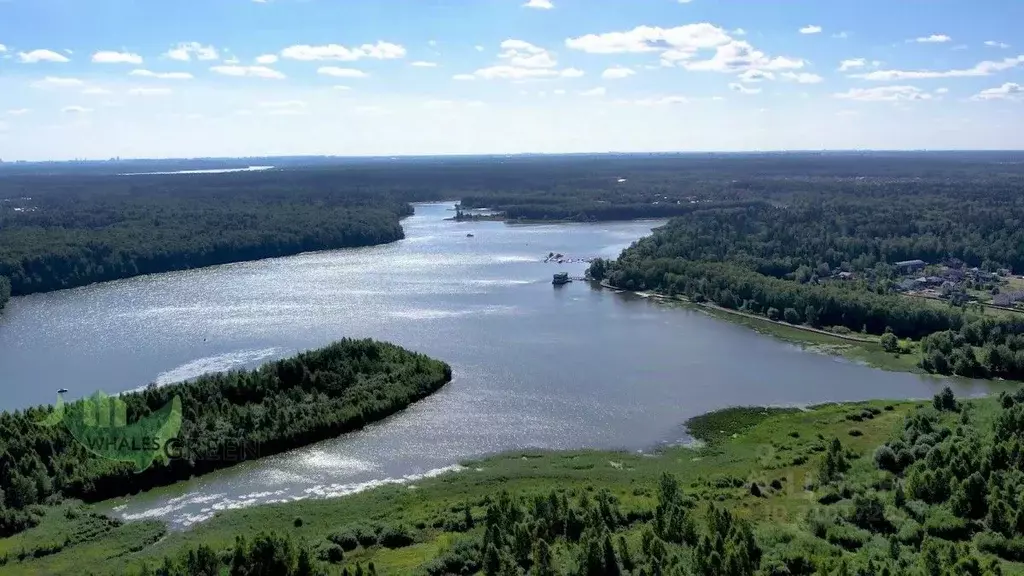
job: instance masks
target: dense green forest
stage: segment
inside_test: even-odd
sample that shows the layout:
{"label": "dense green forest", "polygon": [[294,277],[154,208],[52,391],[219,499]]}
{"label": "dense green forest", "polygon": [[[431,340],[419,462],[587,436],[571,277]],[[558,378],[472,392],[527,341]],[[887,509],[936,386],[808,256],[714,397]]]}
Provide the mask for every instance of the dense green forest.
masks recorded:
{"label": "dense green forest", "polygon": [[975,267],[987,274],[1003,269],[1024,271],[1024,177],[989,174],[961,181],[914,179],[903,181],[850,180],[804,186],[788,182],[781,188],[767,181],[731,198],[737,205],[710,203],[670,222],[625,250],[616,261],[595,261],[590,274],[619,288],[656,290],[792,323],[822,328],[922,340],[922,366],[934,372],[967,376],[1024,378],[1024,315],[984,316],[971,307],[912,298],[900,293],[900,279],[908,274],[894,265],[899,261],[920,260],[936,265],[950,262],[949,278],[962,278]]}
{"label": "dense green forest", "polygon": [[140,473],[134,473],[132,464],[94,457],[63,426],[43,427],[38,423],[53,412],[53,406],[0,414],[0,537],[22,530],[36,522],[39,511],[32,506],[59,497],[73,497],[93,502],[183,480],[249,459],[270,455],[332,437],[386,417],[439,389],[452,378],[449,365],[393,345],[369,340],[345,339],[320,349],[310,351],[257,368],[203,376],[193,381],[160,387],[152,385],[143,390],[122,395],[128,424],[163,409],[176,397],[180,398],[182,421],[175,451],[159,453],[154,464]]}
{"label": "dense green forest", "polygon": [[[248,159],[249,164],[278,165],[276,170],[214,174],[118,175],[123,172],[221,167],[239,163],[222,159],[7,165],[0,166],[0,277],[8,277],[13,295],[54,290],[136,275],[293,254],[305,251],[376,244],[403,238],[399,218],[411,212],[410,201],[459,200],[464,207],[490,207],[512,219],[599,220],[684,216],[704,208],[743,206],[756,199],[779,203],[806,194],[837,198],[864,193],[862,209],[848,224],[860,225],[874,201],[887,205],[897,198],[943,198],[926,206],[929,215],[921,220],[915,204],[895,203],[900,209],[887,212],[887,221],[910,214],[913,222],[934,228],[946,222],[931,216],[940,208],[972,215],[970,220],[941,235],[949,240],[964,232],[964,242],[935,244],[924,227],[920,245],[879,245],[876,259],[921,249],[921,256],[963,250],[967,260],[975,260],[968,247],[980,251],[978,260],[1024,265],[1015,252],[1016,233],[999,234],[1013,223],[1001,217],[1002,204],[989,202],[1016,189],[1024,175],[1024,165],[1016,152],[957,153],[595,155],[373,159],[312,158]],[[969,202],[966,208],[956,202],[961,192]],[[1004,197],[1003,204],[1016,205],[1013,199]]]}
{"label": "dense green forest", "polygon": [[[650,506],[627,503],[607,489],[554,488],[546,492],[502,492],[450,509],[433,527],[445,533],[443,550],[414,569],[387,572],[431,576],[461,575],[600,576],[630,575],[771,576],[820,574],[842,576],[998,576],[1024,559],[1024,390],[978,403],[959,402],[947,388],[930,403],[913,406],[888,440],[866,455],[847,446],[842,439],[812,433],[784,418],[774,423],[794,447],[766,462],[763,448],[760,458],[769,475],[745,480],[720,474],[685,485],[667,471],[654,486],[627,481],[634,496],[650,494]],[[381,563],[399,557],[432,528],[384,522],[362,522],[338,527],[321,542],[297,540],[286,534],[259,532],[250,541],[240,535],[231,547],[222,551],[206,545],[164,559],[159,567],[144,567],[140,573],[167,576],[194,574],[374,575],[378,569],[364,552],[374,549]],[[780,508],[778,514],[799,514],[795,524],[750,519],[751,505],[764,506],[767,514],[784,494],[801,491],[808,495],[795,511]],[[885,418],[886,409],[848,407],[840,421],[856,427]],[[714,431],[757,414],[753,411],[735,410],[708,417],[704,427]],[[780,475],[795,461],[809,461],[813,469],[800,486],[785,486],[801,479]],[[714,454],[729,435],[719,435],[703,453]],[[854,427],[846,438],[851,441],[861,433]],[[711,498],[708,486],[720,495]]]}

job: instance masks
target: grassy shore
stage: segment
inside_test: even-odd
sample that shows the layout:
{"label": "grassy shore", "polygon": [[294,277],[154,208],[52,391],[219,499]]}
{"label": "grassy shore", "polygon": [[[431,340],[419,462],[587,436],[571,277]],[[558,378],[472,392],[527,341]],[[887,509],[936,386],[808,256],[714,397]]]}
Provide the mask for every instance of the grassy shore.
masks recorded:
{"label": "grassy shore", "polygon": [[[446,529],[450,522],[461,518],[468,503],[480,531],[486,502],[504,489],[517,494],[545,494],[557,489],[577,493],[611,490],[625,511],[651,509],[656,504],[657,482],[663,471],[675,474],[688,493],[703,500],[716,501],[761,526],[800,526],[819,495],[805,488],[819,461],[823,438],[840,438],[844,446],[860,456],[855,473],[871,475],[871,451],[898,430],[905,416],[919,407],[919,402],[874,402],[818,406],[803,410],[746,408],[729,409],[690,420],[691,433],[706,443],[699,447],[672,447],[655,454],[597,451],[550,452],[526,450],[465,463],[465,470],[406,486],[388,486],[338,499],[301,501],[224,512],[186,532],[165,533],[156,522],[121,524],[90,515],[79,504],[50,509],[40,526],[0,542],[0,556],[9,555],[1,574],[121,574],[145,564],[155,568],[165,555],[178,555],[203,543],[217,550],[229,550],[238,534],[249,536],[270,530],[295,537],[314,546],[329,546],[328,536],[347,526],[377,523],[412,527],[414,544],[394,549],[379,546],[361,547],[347,553],[332,575],[359,562],[373,562],[379,574],[409,574],[464,535]],[[762,497],[752,496],[748,487],[752,480],[766,487]],[[1004,574],[1024,574],[1023,565],[1006,563]],[[32,549],[57,548],[56,552],[33,559]],[[993,399],[972,400],[979,407],[994,407]]]}

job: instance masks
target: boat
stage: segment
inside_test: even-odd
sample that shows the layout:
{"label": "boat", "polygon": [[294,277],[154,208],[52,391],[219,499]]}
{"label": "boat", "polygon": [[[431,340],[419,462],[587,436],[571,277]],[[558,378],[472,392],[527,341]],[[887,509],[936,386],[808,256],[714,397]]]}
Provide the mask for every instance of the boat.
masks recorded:
{"label": "boat", "polygon": [[467,233],[467,235],[465,236],[472,238],[470,237],[474,237],[475,236],[471,233]]}
{"label": "boat", "polygon": [[67,393],[69,389],[65,388],[61,388],[56,392],[59,394]]}
{"label": "boat", "polygon": [[562,285],[571,282],[567,272],[562,272],[558,273],[554,273],[552,283],[554,285]]}

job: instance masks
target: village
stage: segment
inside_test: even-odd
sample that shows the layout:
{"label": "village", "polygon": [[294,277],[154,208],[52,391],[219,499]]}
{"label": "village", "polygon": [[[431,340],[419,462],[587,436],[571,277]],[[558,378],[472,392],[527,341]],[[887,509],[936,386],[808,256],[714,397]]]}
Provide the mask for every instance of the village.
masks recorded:
{"label": "village", "polygon": [[[1011,269],[999,269],[993,272],[967,266],[964,262],[956,258],[948,258],[939,263],[931,264],[920,259],[900,261],[893,264],[894,279],[892,288],[901,293],[911,296],[942,300],[958,306],[974,302],[993,307],[1024,311],[1024,276],[1013,276]],[[834,280],[844,281],[863,279],[873,283],[877,281],[877,273],[871,269],[860,272],[837,271],[831,275]]]}

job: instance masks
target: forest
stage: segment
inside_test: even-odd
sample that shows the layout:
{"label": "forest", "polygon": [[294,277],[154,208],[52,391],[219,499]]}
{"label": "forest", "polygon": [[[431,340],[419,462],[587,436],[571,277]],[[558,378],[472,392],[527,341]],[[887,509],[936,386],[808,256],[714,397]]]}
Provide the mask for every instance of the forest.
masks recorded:
{"label": "forest", "polygon": [[950,263],[958,274],[975,267],[989,275],[998,270],[1024,270],[1024,177],[990,174],[960,181],[945,177],[938,181],[917,178],[898,182],[866,180],[839,181],[804,188],[787,182],[784,189],[765,182],[731,198],[735,205],[712,202],[677,218],[629,247],[615,261],[595,261],[590,275],[623,289],[654,290],[792,323],[837,331],[880,335],[891,333],[898,339],[921,340],[921,366],[933,372],[978,377],[1024,378],[1024,314],[984,315],[963,303],[930,301],[901,294],[899,261],[919,260],[936,265]]}
{"label": "forest", "polygon": [[[1006,195],[1019,188],[1024,171],[1019,152],[960,152],[956,153],[772,154],[634,154],[404,158],[252,158],[243,164],[278,166],[274,170],[217,174],[121,174],[125,173],[239,166],[239,159],[0,164],[0,278],[0,304],[8,281],[13,296],[55,290],[138,275],[294,254],[306,251],[370,245],[402,239],[400,218],[413,212],[409,202],[451,200],[466,208],[485,207],[503,212],[507,219],[584,221],[685,216],[711,207],[740,208],[758,200],[773,204],[796,202],[809,197],[832,198],[837,202],[863,195],[858,213],[838,224],[860,226],[876,202],[886,209],[884,226],[909,215],[922,227],[915,245],[897,242],[874,247],[876,261],[909,251],[927,255],[965,250],[966,259],[1023,266],[1002,209],[1019,205]],[[930,233],[950,219],[935,215],[941,210],[958,211],[961,192],[968,203],[972,220],[944,233],[939,244]],[[844,246],[852,266],[858,264],[858,244]],[[957,244],[955,233],[965,233],[964,241]],[[765,265],[777,256],[765,254]],[[967,247],[980,251],[976,259]],[[917,218],[922,207],[928,217]]]}
{"label": "forest", "polygon": [[[849,447],[861,433],[853,427],[845,440],[796,425],[798,417],[784,416],[764,424],[782,428],[772,446],[791,445],[791,452],[776,452],[765,476],[736,477],[718,474],[685,484],[671,472],[663,472],[653,485],[627,481],[633,495],[650,495],[649,505],[638,505],[607,489],[553,488],[547,491],[503,491],[444,510],[448,514],[431,528],[384,521],[338,526],[321,542],[293,538],[290,534],[259,531],[223,550],[206,545],[139,567],[139,574],[166,576],[197,574],[371,575],[379,572],[371,558],[390,563],[432,531],[441,531],[444,550],[415,568],[399,572],[431,576],[482,574],[486,576],[753,576],[813,575],[858,576],[997,576],[1020,571],[1024,549],[1024,390],[975,403],[960,401],[947,387],[928,403],[917,404],[886,426],[888,439],[866,454]],[[886,419],[893,406],[846,406],[838,421],[861,427]],[[798,514],[791,524],[750,518],[755,505],[771,515],[774,500],[780,514]],[[813,470],[798,487],[783,484],[801,480],[781,474],[795,461],[808,462]],[[808,499],[792,513],[779,499],[792,490],[804,491]],[[755,413],[732,410],[731,415],[709,415],[707,426],[716,430],[723,422]],[[705,455],[724,450],[730,435],[709,437]]]}
{"label": "forest", "polygon": [[180,401],[182,419],[175,450],[158,452],[155,463],[138,474],[131,463],[100,458],[88,452],[64,425],[50,427],[38,425],[55,411],[50,406],[0,414],[0,536],[6,536],[32,526],[41,512],[35,505],[66,497],[97,501],[187,479],[250,459],[271,455],[355,430],[392,414],[438,390],[452,378],[449,365],[384,342],[345,339],[324,347],[248,370],[206,375],[185,383],[163,386],[150,385],[141,391],[120,395],[125,407],[125,422],[134,423],[161,410],[177,397]]}

